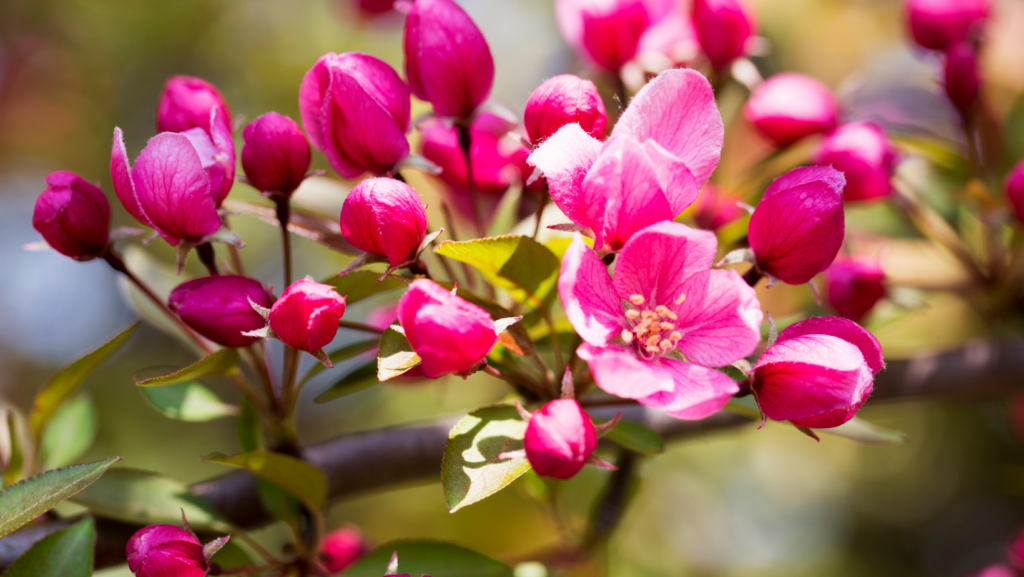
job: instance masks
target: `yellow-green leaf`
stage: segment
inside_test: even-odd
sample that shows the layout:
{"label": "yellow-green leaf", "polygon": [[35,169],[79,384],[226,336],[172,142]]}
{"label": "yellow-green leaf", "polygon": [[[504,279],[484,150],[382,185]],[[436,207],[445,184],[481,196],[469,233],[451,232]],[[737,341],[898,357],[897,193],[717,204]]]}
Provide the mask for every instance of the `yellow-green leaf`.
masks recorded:
{"label": "yellow-green leaf", "polygon": [[237,374],[239,367],[239,355],[236,349],[230,348],[224,348],[174,373],[164,376],[145,379],[137,382],[139,386],[148,387],[170,385],[192,381],[205,377],[226,376]]}
{"label": "yellow-green leaf", "polygon": [[3,577],[88,577],[92,575],[95,537],[94,524],[92,518],[85,518],[70,527],[54,532],[35,543],[3,573]]}
{"label": "yellow-green leaf", "polygon": [[560,260],[548,248],[529,237],[517,235],[506,235],[467,241],[446,241],[437,249],[436,253],[471,265],[480,271],[492,284],[507,289],[515,299],[535,309],[547,307],[555,294]]}
{"label": "yellow-green leaf", "polygon": [[376,282],[383,273],[370,270],[359,270],[340,276],[335,275],[320,282],[334,287],[336,291],[346,299],[346,304],[350,305],[381,293],[401,288],[405,286],[399,279],[389,276],[380,282]]}
{"label": "yellow-green leaf", "polygon": [[[328,356],[333,366],[343,361],[378,347],[379,343],[379,339],[370,339],[349,344],[328,354]],[[301,380],[299,385],[300,387],[313,378],[328,368],[321,363],[317,363],[307,372]]]}
{"label": "yellow-green leaf", "polygon": [[336,382],[313,400],[317,404],[322,404],[366,389],[378,383],[378,369],[375,363],[372,361],[355,369]]}
{"label": "yellow-green leaf", "polygon": [[327,480],[321,470],[309,463],[287,455],[265,451],[253,451],[232,456],[214,455],[203,458],[202,460],[246,469],[260,477],[275,484],[295,496],[312,511],[319,511],[326,505],[327,495]]}
{"label": "yellow-green leaf", "polygon": [[386,381],[405,373],[412,368],[420,364],[421,358],[414,352],[405,336],[393,329],[388,329],[382,334],[377,361],[377,375],[380,382]]}
{"label": "yellow-green leaf", "polygon": [[360,559],[344,573],[344,577],[379,577],[385,574],[393,554],[397,552],[398,569],[399,573],[413,576],[428,575],[435,577],[512,577],[513,573],[508,566],[477,552],[447,542],[424,540],[406,540],[386,543]]}

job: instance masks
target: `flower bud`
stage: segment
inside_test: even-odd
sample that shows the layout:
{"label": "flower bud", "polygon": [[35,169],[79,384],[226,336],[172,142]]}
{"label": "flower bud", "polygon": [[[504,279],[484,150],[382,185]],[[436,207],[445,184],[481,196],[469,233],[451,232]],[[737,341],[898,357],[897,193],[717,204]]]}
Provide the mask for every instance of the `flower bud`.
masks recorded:
{"label": "flower bud", "polygon": [[421,100],[431,103],[437,116],[468,119],[489,95],[494,79],[494,64],[490,50],[484,36],[466,12],[452,0],[412,0],[407,3],[407,20],[405,26],[403,43],[406,75],[413,94]]}
{"label": "flower bud", "polygon": [[242,165],[249,182],[260,192],[274,192],[289,195],[299,186],[306,176],[311,160],[310,148],[306,138],[297,124],[291,118],[272,112],[261,116],[245,127],[243,134],[245,145],[242,152]]}
{"label": "flower bud", "polygon": [[494,322],[483,309],[451,293],[433,281],[421,279],[412,282],[409,289],[398,303],[398,318],[412,349],[421,357],[423,374],[429,378],[437,378],[449,374],[467,375],[482,363],[497,341]]}
{"label": "flower bud", "polygon": [[850,420],[870,395],[873,385],[873,375],[884,367],[880,345],[873,335],[852,321],[835,317],[816,317],[794,324],[782,331],[775,344],[769,347],[754,366],[752,389],[761,410],[765,416],[777,421],[790,421],[798,427],[821,428],[836,427]]}
{"label": "flower bud", "polygon": [[648,7],[643,0],[556,0],[555,7],[557,21],[563,36],[570,45],[584,57],[603,69],[615,73],[636,56],[643,36],[653,22]]}
{"label": "flower bud", "polygon": [[882,129],[875,124],[863,122],[852,122],[840,126],[825,137],[819,144],[813,158],[815,163],[825,166],[830,166],[842,172],[846,178],[845,201],[869,200],[888,196],[892,190],[891,179],[898,156],[895,149]]}
{"label": "flower bud", "polygon": [[266,324],[264,318],[251,306],[250,301],[269,309],[274,303],[274,296],[257,280],[237,275],[214,275],[191,280],[179,285],[169,294],[168,305],[188,326],[207,339],[226,347],[246,347],[257,341],[257,337],[246,336],[241,333],[262,329]]}
{"label": "flower bud", "polygon": [[756,34],[757,26],[753,11],[744,0],[693,0],[693,18],[700,44],[709,61],[716,70],[722,70],[733,61],[745,54],[747,41]]}
{"label": "flower bud", "polygon": [[351,528],[342,528],[329,533],[322,538],[319,547],[319,553],[322,565],[332,575],[343,571],[368,552],[369,548],[358,530]]}
{"label": "flower bud", "polygon": [[230,128],[231,122],[231,111],[225,99],[218,89],[210,83],[200,78],[185,76],[174,76],[167,81],[159,101],[156,120],[157,132],[182,132],[195,128],[201,128],[207,132],[211,132],[210,118],[212,109],[218,106],[221,110],[220,119]]}
{"label": "flower bud", "polygon": [[1007,557],[1012,566],[1018,570],[1024,570],[1024,532],[1019,532],[1013,539],[1008,548],[1007,553]]}
{"label": "flower bud", "polygon": [[136,577],[205,577],[209,569],[209,564],[204,555],[203,545],[192,533],[173,525],[150,525],[136,532],[128,542],[126,550],[129,569]]}
{"label": "flower bud", "polygon": [[704,186],[694,205],[693,219],[700,228],[707,230],[715,231],[743,217],[747,212],[739,205],[739,198],[722,190],[716,186],[709,183]]}
{"label": "flower bud", "polygon": [[304,128],[314,146],[325,154],[332,167],[344,178],[355,178],[367,172],[381,176],[393,171],[396,164],[409,155],[409,145],[405,135],[410,126],[411,104],[409,88],[389,65],[373,56],[358,53],[328,54],[320,58],[306,74],[300,87],[299,106]]}
{"label": "flower bud", "polygon": [[744,114],[758,132],[778,147],[785,147],[813,134],[829,132],[837,125],[838,105],[831,91],[818,80],[799,73],[782,73],[773,76],[756,88],[745,106]]}
{"label": "flower bud", "polygon": [[541,84],[531,95],[526,104],[523,122],[530,141],[535,144],[544,141],[564,125],[575,123],[579,124],[585,132],[598,139],[604,140],[607,121],[605,107],[595,85],[591,82],[569,74],[565,74],[550,79]]}
{"label": "flower bud", "polygon": [[886,289],[884,284],[885,274],[877,264],[851,259],[841,259],[833,263],[824,273],[827,284],[826,299],[829,305],[842,316],[855,322],[860,322],[886,294]]}
{"label": "flower bud", "polygon": [[32,221],[33,226],[53,249],[64,255],[80,261],[90,260],[102,254],[106,248],[110,223],[110,205],[101,190],[72,172],[58,171],[47,176],[46,180],[48,187],[37,199]]}
{"label": "flower bud", "polygon": [[979,31],[987,18],[990,10],[990,0],[907,0],[906,5],[907,18],[914,41],[923,48],[941,51],[945,51],[958,42],[971,39],[971,35]]}
{"label": "flower bud", "polygon": [[362,181],[354,187],[344,201],[340,218],[342,235],[356,248],[387,259],[391,266],[399,266],[416,258],[418,250],[426,235],[427,221],[426,213],[421,199],[409,185],[391,178],[370,178]]}
{"label": "flower bud", "polygon": [[338,294],[331,286],[318,283],[308,277],[291,284],[274,304],[269,314],[269,326],[279,339],[290,347],[312,353],[321,349],[332,341],[338,330],[338,323],[345,311],[345,298]]}
{"label": "flower bud", "polygon": [[973,107],[978,97],[981,81],[979,73],[977,48],[968,43],[962,42],[953,46],[946,52],[943,70],[944,76],[944,89],[951,102],[963,118],[968,118]]}
{"label": "flower bud", "polygon": [[1009,201],[1019,222],[1024,226],[1024,161],[1020,161],[1011,171],[1008,175],[1006,183],[1006,193]]}
{"label": "flower bud", "polygon": [[527,457],[531,465],[538,475],[560,479],[569,479],[581,470],[597,446],[597,439],[595,429],[589,417],[575,399],[557,399],[547,403],[541,410],[534,412],[529,422],[524,439],[524,445]]}
{"label": "flower bud", "polygon": [[1010,566],[1003,564],[993,564],[995,565],[990,565],[976,572],[969,574],[969,577],[1017,577],[1018,573],[1013,570]]}
{"label": "flower bud", "polygon": [[793,170],[774,181],[767,189],[751,218],[748,239],[760,271],[786,283],[795,285],[809,282],[814,276],[828,267],[836,257],[844,238],[843,175],[834,169],[826,167],[808,167]]}

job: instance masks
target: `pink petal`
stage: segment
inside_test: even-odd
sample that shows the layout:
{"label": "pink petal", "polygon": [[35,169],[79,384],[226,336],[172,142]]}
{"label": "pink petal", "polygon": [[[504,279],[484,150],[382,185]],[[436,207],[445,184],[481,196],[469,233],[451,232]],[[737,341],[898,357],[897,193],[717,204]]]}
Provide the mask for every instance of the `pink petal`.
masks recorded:
{"label": "pink petal", "polygon": [[598,347],[585,342],[577,351],[578,356],[588,363],[598,386],[610,394],[625,398],[640,399],[662,392],[670,392],[675,390],[675,374],[664,366],[664,359],[649,362],[638,358],[631,349],[619,346]]}
{"label": "pink petal", "polygon": [[776,344],[791,339],[807,335],[830,335],[841,339],[853,345],[859,349],[866,363],[873,373],[877,373],[885,367],[882,348],[876,337],[869,331],[852,321],[838,317],[813,317],[789,326],[780,333]]}
{"label": "pink petal", "polygon": [[299,103],[300,113],[306,133],[315,148],[322,151],[326,149],[325,138],[323,133],[322,112],[325,98],[329,98],[328,91],[330,84],[330,73],[328,63],[329,59],[336,57],[332,52],[321,57],[305,75],[300,86],[299,97]]}
{"label": "pink petal", "polygon": [[136,197],[135,186],[131,176],[131,167],[124,143],[123,134],[120,128],[115,128],[111,155],[110,168],[115,192],[127,212],[142,224],[150,225],[148,218],[144,215],[139,207]]}
{"label": "pink petal", "polygon": [[448,374],[466,372],[483,360],[497,342],[494,325],[489,316],[476,322],[477,317],[460,310],[453,310],[449,304],[431,304],[423,307],[415,312],[413,326],[420,337],[416,351],[422,359],[423,374],[429,378],[436,378]]}
{"label": "pink petal", "polygon": [[755,291],[734,271],[711,270],[697,273],[688,278],[680,290],[686,297],[682,304],[674,307],[679,318],[675,322],[676,328],[683,336],[676,347],[692,362],[706,366],[719,367],[728,365],[752,353],[760,340],[760,328],[763,316]]}
{"label": "pink petal", "polygon": [[585,243],[581,235],[576,234],[569,248],[563,256],[558,284],[559,292],[567,317],[580,336],[588,343],[598,346],[604,346],[612,338],[620,334],[625,325],[623,306],[613,287],[611,278],[605,265]]}
{"label": "pink petal", "polygon": [[214,158],[219,167],[221,181],[219,185],[214,187],[212,171],[207,172],[211,175],[211,185],[217,207],[219,207],[228,195],[233,185],[236,169],[236,151],[229,121],[224,111],[219,107],[214,107],[211,111],[211,138],[217,150]]}
{"label": "pink petal", "polygon": [[699,271],[705,271],[709,269],[716,255],[717,240],[713,232],[694,229],[678,223],[664,221],[650,226],[633,235],[618,256],[615,271],[614,288],[621,299],[628,299],[631,295],[640,294],[651,308],[662,304],[671,307],[680,294],[680,289],[686,279]]}
{"label": "pink petal", "polygon": [[673,417],[686,420],[697,420],[707,417],[724,407],[739,389],[738,384],[724,373],[701,366],[686,362],[663,358],[659,362],[674,377],[674,387],[672,391],[657,393],[637,400],[640,404],[659,409]]}
{"label": "pink petal", "polygon": [[648,140],[643,143],[644,152],[650,160],[654,168],[658,181],[665,192],[673,214],[673,218],[684,211],[696,200],[699,195],[700,188],[689,168],[654,140]]}
{"label": "pink petal", "polygon": [[574,123],[564,126],[537,148],[527,159],[528,164],[540,170],[547,180],[552,200],[565,215],[574,223],[586,227],[584,211],[586,207],[580,203],[582,183],[601,150],[602,143],[585,132],[579,125]]}

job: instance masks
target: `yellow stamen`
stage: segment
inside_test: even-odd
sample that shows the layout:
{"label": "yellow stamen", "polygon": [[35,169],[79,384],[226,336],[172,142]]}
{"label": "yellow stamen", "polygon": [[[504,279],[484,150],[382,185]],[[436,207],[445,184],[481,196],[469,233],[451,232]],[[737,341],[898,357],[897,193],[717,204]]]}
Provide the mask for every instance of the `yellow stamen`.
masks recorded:
{"label": "yellow stamen", "polygon": [[670,319],[674,321],[678,320],[678,315],[674,312],[670,310],[668,312],[666,316]]}
{"label": "yellow stamen", "polygon": [[622,340],[627,344],[629,344],[633,341],[634,335],[628,330],[623,328],[621,335]]}
{"label": "yellow stamen", "polygon": [[682,304],[685,300],[686,299],[686,295],[687,294],[683,293],[673,302],[677,305],[678,305]]}
{"label": "yellow stamen", "polygon": [[681,333],[677,331],[675,331],[670,334],[668,338],[674,343],[679,341],[682,337]]}
{"label": "yellow stamen", "polygon": [[664,351],[667,351],[673,348],[674,344],[669,340],[663,340],[659,343],[659,347]]}
{"label": "yellow stamen", "polygon": [[645,345],[650,346],[657,345],[661,339],[662,338],[658,335],[652,335],[647,339]]}
{"label": "yellow stamen", "polygon": [[661,330],[671,330],[675,329],[675,325],[669,322],[661,322],[660,325]]}
{"label": "yellow stamen", "polygon": [[660,349],[656,346],[647,346],[645,350],[648,352],[656,354],[656,353],[660,352]]}
{"label": "yellow stamen", "polygon": [[630,309],[625,312],[626,318],[630,320],[635,320],[641,316],[641,312],[634,309]]}
{"label": "yellow stamen", "polygon": [[636,306],[640,306],[644,305],[645,301],[644,297],[639,294],[634,294],[629,297],[629,301]]}
{"label": "yellow stamen", "polygon": [[658,305],[655,309],[656,313],[660,316],[667,316],[670,311],[666,306],[662,305]]}
{"label": "yellow stamen", "polygon": [[649,310],[646,310],[642,311],[641,316],[645,319],[649,319],[653,316],[653,312]]}

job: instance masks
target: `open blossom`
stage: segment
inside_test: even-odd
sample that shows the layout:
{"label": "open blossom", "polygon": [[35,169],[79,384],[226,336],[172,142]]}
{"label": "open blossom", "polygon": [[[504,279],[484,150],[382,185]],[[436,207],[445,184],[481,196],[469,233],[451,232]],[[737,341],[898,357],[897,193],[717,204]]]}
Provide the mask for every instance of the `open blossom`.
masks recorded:
{"label": "open blossom", "polygon": [[719,161],[724,137],[723,124],[708,80],[694,70],[675,69],[664,72],[645,86],[634,98],[605,143],[590,136],[577,124],[566,125],[543,143],[530,155],[528,162],[542,171],[547,179],[552,200],[574,224],[593,230],[598,250],[614,252],[621,249],[632,234],[653,223],[673,219],[693,202]]}
{"label": "open blossom", "polygon": [[46,177],[47,188],[36,200],[32,221],[33,226],[54,250],[76,260],[89,260],[102,254],[106,249],[111,218],[109,203],[100,189],[70,171],[56,171]]}
{"label": "open blossom", "polygon": [[704,186],[693,207],[693,219],[700,228],[714,231],[740,219],[746,214],[746,210],[739,205],[740,198],[709,183]]}
{"label": "open blossom", "polygon": [[586,133],[598,139],[604,139],[607,120],[605,107],[595,85],[591,82],[569,74],[564,74],[550,79],[541,84],[530,96],[526,104],[523,123],[530,141],[535,144],[542,142],[552,135],[563,126],[574,123],[579,124]]}
{"label": "open blossom", "polygon": [[636,233],[626,244],[616,261],[614,280],[601,261],[578,234],[563,257],[558,290],[570,322],[585,342],[578,351],[578,356],[588,362],[598,386],[610,394],[632,399],[681,419],[700,419],[721,409],[740,388],[730,377],[709,367],[724,367],[750,354],[758,345],[763,316],[755,292],[734,271],[710,270],[718,243],[713,233],[690,228],[674,222],[661,222]]}
{"label": "open blossom", "polygon": [[1024,161],[1021,161],[1012,169],[1007,177],[1006,186],[1006,191],[1007,197],[1018,220],[1022,224],[1024,224]]}
{"label": "open blossom", "polygon": [[299,127],[291,118],[272,112],[260,116],[247,126],[243,133],[245,144],[242,153],[242,165],[249,182],[260,192],[272,192],[289,195],[302,184],[311,163],[311,155],[309,143]]}
{"label": "open blossom", "polygon": [[981,81],[979,73],[979,66],[977,49],[971,44],[966,42],[961,42],[953,46],[946,52],[943,70],[945,91],[951,102],[963,118],[968,118],[978,97]]}
{"label": "open blossom", "polygon": [[269,313],[269,326],[281,341],[293,348],[311,353],[314,353],[331,342],[338,331],[338,323],[345,311],[345,298],[338,294],[331,286],[318,283],[307,277],[291,284],[274,304]]}
{"label": "open blossom", "polygon": [[137,577],[205,577],[210,567],[209,563],[205,556],[202,543],[190,532],[173,525],[150,525],[140,530],[131,537],[126,548],[129,570]]}
{"label": "open blossom", "polygon": [[906,5],[907,19],[911,33],[916,43],[926,49],[945,51],[958,42],[971,39],[971,35],[979,32],[990,12],[990,0],[907,0]]}
{"label": "open blossom", "polygon": [[757,25],[753,11],[745,0],[693,0],[693,20],[702,49],[715,69],[721,70],[738,58],[745,54],[747,41],[757,33]]}
{"label": "open blossom", "polygon": [[369,552],[370,548],[359,531],[353,528],[342,528],[326,534],[321,540],[319,547],[319,554],[321,562],[329,574],[333,575],[343,571],[364,555]]}
{"label": "open blossom", "polygon": [[524,438],[524,446],[528,460],[538,475],[560,479],[568,479],[576,475],[583,467],[597,446],[597,438],[595,428],[589,417],[575,399],[557,399],[547,403],[542,409],[534,412],[528,424]]}
{"label": "open blossom", "polygon": [[167,306],[183,320],[188,326],[207,339],[226,347],[247,347],[259,339],[241,334],[263,328],[267,323],[250,305],[250,301],[268,309],[273,305],[274,297],[258,280],[238,275],[212,275],[191,280],[179,285],[170,293]]}
{"label": "open blossom", "polygon": [[752,389],[762,412],[769,418],[779,421],[789,421],[800,427],[829,428],[838,426],[850,420],[864,403],[872,391],[874,374],[885,367],[880,344],[871,333],[850,320],[834,317],[815,317],[792,325],[781,332],[775,344],[766,350],[754,367]]}
{"label": "open blossom", "polygon": [[314,146],[325,154],[333,169],[344,178],[354,178],[368,172],[381,177],[393,171],[396,164],[409,155],[409,145],[405,135],[409,128],[411,119],[411,100],[409,88],[389,65],[373,56],[358,53],[327,54],[321,57],[306,74],[300,87],[299,106],[304,128]]}
{"label": "open blossom", "polygon": [[415,258],[418,250],[426,235],[427,219],[423,203],[412,187],[400,181],[388,178],[370,178],[362,181],[354,187],[344,201],[340,218],[342,235],[356,248],[387,259],[391,266],[399,266]]}
{"label": "open blossom", "polygon": [[830,166],[844,173],[846,180],[844,200],[849,201],[869,200],[889,196],[892,191],[891,179],[898,157],[897,152],[882,129],[873,123],[861,122],[852,122],[840,126],[825,137],[819,144],[814,154],[814,162],[824,166]]}
{"label": "open blossom", "polygon": [[788,146],[810,135],[831,131],[837,124],[838,105],[830,89],[814,78],[802,74],[786,72],[772,76],[754,90],[744,109],[745,117],[750,121],[757,131],[778,147]]}
{"label": "open blossom", "polygon": [[859,323],[887,293],[884,283],[885,275],[879,264],[848,258],[835,261],[825,272],[825,278],[827,283],[826,302],[842,316]]}

